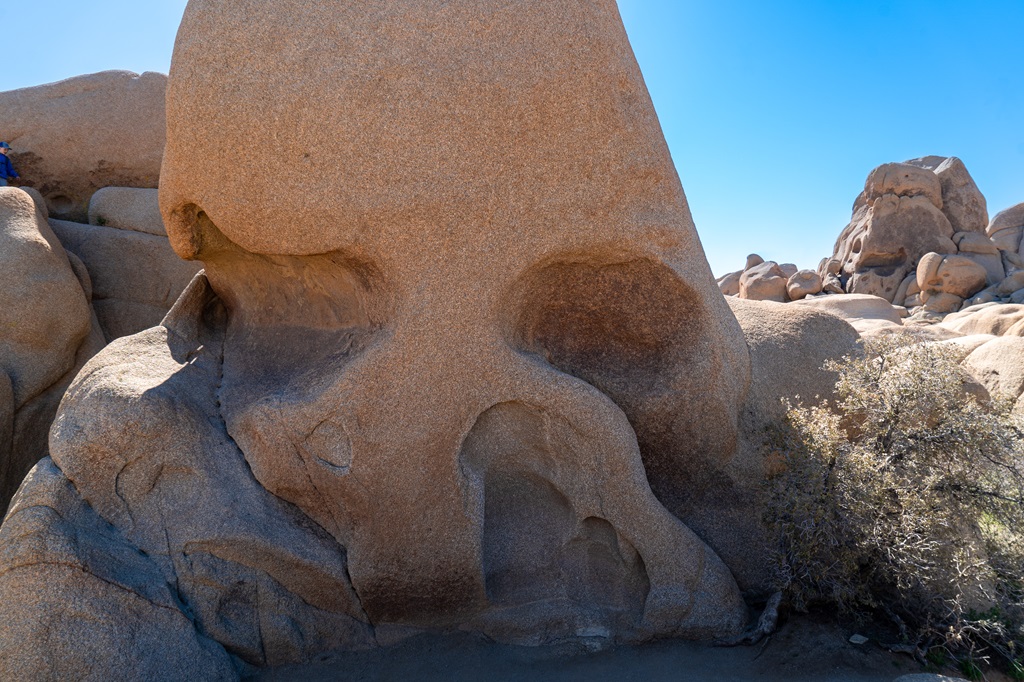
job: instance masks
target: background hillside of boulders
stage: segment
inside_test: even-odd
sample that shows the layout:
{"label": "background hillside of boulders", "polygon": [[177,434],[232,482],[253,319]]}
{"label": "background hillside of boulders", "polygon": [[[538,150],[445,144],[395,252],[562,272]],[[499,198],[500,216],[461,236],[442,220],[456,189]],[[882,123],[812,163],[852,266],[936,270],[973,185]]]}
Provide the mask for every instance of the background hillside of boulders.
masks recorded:
{"label": "background hillside of boulders", "polygon": [[799,269],[793,264],[768,261],[753,253],[742,269],[717,279],[725,296],[754,301],[770,301],[814,308],[845,318],[864,338],[899,334],[913,341],[932,341],[954,346],[963,358],[963,365],[990,393],[1017,399],[1017,411],[1024,411],[1024,257],[1021,244],[1024,231],[1024,202],[1002,211],[989,220],[986,200],[960,158],[930,156],[899,163],[886,163],[872,170],[854,203],[851,221],[840,233],[831,256],[822,259],[816,269]]}
{"label": "background hillside of boulders", "polygon": [[83,365],[110,341],[157,325],[202,265],[181,260],[170,247],[159,212],[157,190],[165,140],[164,101],[167,77],[161,74],[112,71],[72,78],[58,83],[0,93],[0,137],[13,145],[12,160],[21,177],[17,187],[0,187],[0,357],[0,508],[5,506],[27,471],[47,453],[47,436],[63,393]]}

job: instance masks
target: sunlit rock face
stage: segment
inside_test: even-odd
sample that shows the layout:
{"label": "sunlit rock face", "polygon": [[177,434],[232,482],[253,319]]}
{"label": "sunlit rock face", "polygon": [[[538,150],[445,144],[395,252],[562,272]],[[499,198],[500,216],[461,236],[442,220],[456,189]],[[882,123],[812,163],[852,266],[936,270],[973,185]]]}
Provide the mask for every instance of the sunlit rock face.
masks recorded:
{"label": "sunlit rock face", "polygon": [[48,225],[43,199],[36,193],[4,186],[0,191],[0,508],[4,509],[24,476],[47,452],[47,434],[62,395],[81,365],[102,347],[103,339],[94,320],[89,302],[89,277],[80,261],[67,254]]}
{"label": "sunlit rock face", "polygon": [[[134,646],[110,632],[164,629],[163,657],[230,677],[229,664],[262,666],[306,659],[327,649],[371,647],[417,629],[467,628],[507,642],[541,644],[581,637],[629,641],[657,636],[715,637],[737,631],[747,617],[735,579],[713,547],[731,540],[719,510],[735,511],[733,470],[739,413],[749,384],[750,363],[742,333],[712,279],[658,123],[613,1],[532,0],[507,7],[481,1],[323,3],[192,0],[179,33],[167,94],[168,144],[161,176],[160,203],[169,237],[178,254],[206,265],[160,327],[111,344],[80,376],[63,405],[53,436],[53,454],[28,479],[0,535],[17,548],[26,530],[79,537],[77,548],[23,548],[22,583],[0,576],[0,640],[24,643],[0,661],[36,661],[47,634],[23,616],[32,601],[19,585],[47,582],[46,593],[80,596],[87,613],[116,610],[120,619],[86,619],[55,659],[91,655],[90,632],[127,661]],[[59,523],[31,511],[49,505],[71,520]],[[130,556],[116,572],[104,555]]]}
{"label": "sunlit rock face", "polygon": [[943,205],[941,183],[932,171],[907,164],[885,164],[872,171],[865,184],[864,192],[858,197],[851,222],[838,238],[833,258],[842,263],[842,275],[847,292],[879,296],[891,302],[904,279],[916,269],[917,263],[925,253],[955,254],[958,250],[952,240],[953,228],[941,209]]}
{"label": "sunlit rock face", "polygon": [[24,183],[38,190],[44,197],[52,218],[85,222],[91,195],[103,187],[114,186],[157,188],[165,139],[164,101],[167,76],[151,72],[139,74],[126,71],[107,71],[70,78],[59,82],[0,93],[0,112],[5,138],[12,146],[12,159]]}

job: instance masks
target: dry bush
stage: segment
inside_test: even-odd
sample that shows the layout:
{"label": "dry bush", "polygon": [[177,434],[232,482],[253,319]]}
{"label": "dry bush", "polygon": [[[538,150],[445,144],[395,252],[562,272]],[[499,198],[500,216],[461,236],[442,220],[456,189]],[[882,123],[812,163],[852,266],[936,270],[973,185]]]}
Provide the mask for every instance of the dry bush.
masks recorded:
{"label": "dry bush", "polygon": [[975,662],[999,654],[1010,671],[1020,676],[1024,642],[1024,449],[1021,426],[1008,401],[976,399],[956,358],[942,346],[888,341],[865,344],[865,354],[830,366],[840,374],[835,403],[789,408],[786,422],[772,437],[772,455],[784,464],[770,482],[767,522],[778,540],[777,578],[788,602],[799,610],[818,603],[852,615],[884,615],[899,625],[905,640],[919,656],[953,658],[970,674]]}

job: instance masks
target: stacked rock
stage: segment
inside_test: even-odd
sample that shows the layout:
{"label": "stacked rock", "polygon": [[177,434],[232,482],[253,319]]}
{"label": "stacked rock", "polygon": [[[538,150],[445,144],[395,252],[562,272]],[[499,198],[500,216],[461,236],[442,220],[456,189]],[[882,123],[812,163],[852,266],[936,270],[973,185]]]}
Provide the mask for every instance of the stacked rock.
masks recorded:
{"label": "stacked rock", "polygon": [[758,254],[750,254],[743,270],[730,273],[717,280],[719,287],[724,295],[737,297],[750,300],[764,300],[782,302],[797,300],[820,293],[822,289],[822,278],[813,270],[800,270],[792,263],[779,264],[773,261],[766,261]]}

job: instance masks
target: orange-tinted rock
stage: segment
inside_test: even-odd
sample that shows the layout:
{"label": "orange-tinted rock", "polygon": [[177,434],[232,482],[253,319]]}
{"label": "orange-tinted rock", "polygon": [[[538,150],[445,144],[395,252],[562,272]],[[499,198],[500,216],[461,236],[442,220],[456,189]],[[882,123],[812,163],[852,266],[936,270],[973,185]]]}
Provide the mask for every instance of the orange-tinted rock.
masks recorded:
{"label": "orange-tinted rock", "polygon": [[[370,627],[468,628],[501,640],[538,643],[586,637],[714,636],[741,629],[747,615],[735,579],[720,557],[690,527],[737,503],[733,470],[739,415],[749,380],[748,349],[702,255],[685,199],[613,1],[532,0],[510,9],[479,1],[326,3],[192,0],[185,12],[167,90],[169,136],[159,193],[167,231],[177,252],[207,265],[160,327],[115,342],[88,367],[66,398],[53,436],[55,463],[97,514],[141,550],[178,568],[175,589],[191,607],[199,632],[256,667],[312,655],[330,648],[367,646]],[[42,632],[29,629],[5,662],[45,644]],[[199,657],[207,639],[184,639],[168,624],[176,646]],[[710,524],[701,528],[712,544],[730,528]],[[109,626],[131,632],[131,619]]]}
{"label": "orange-tinted rock", "polygon": [[12,158],[24,184],[38,189],[46,199],[52,218],[86,221],[89,198],[96,190],[108,186],[157,188],[165,137],[164,104],[165,75],[149,72],[140,75],[125,71],[108,71],[72,78],[55,83],[0,93],[0,117],[3,133],[12,146]]}

